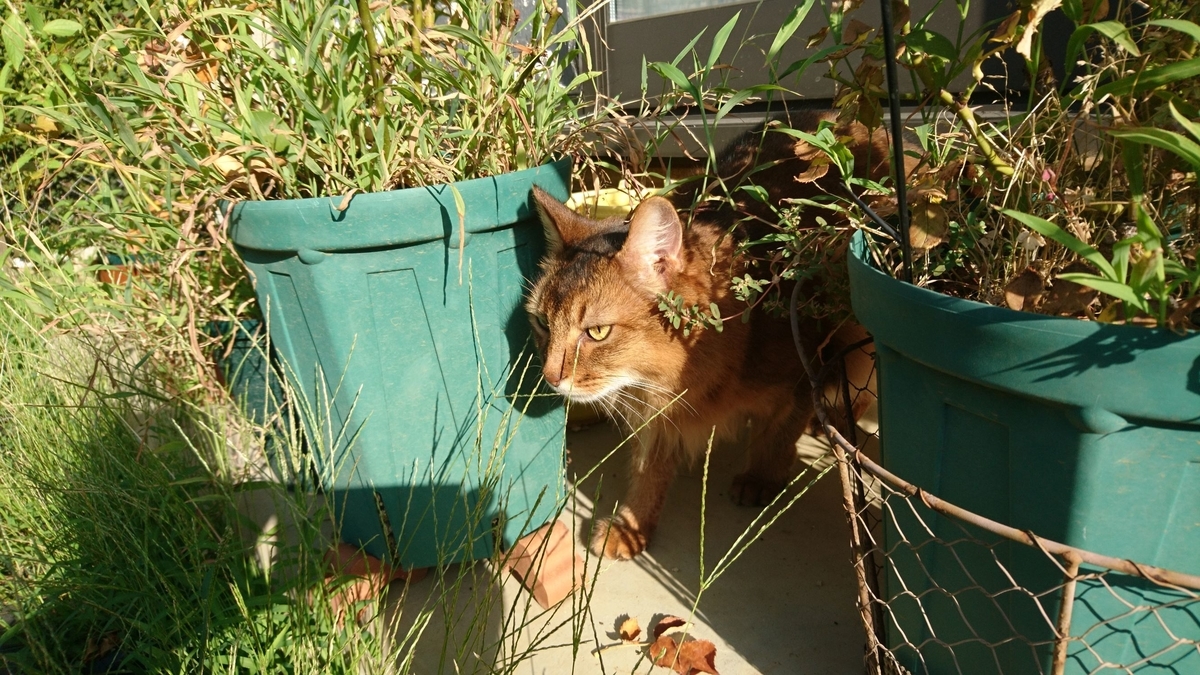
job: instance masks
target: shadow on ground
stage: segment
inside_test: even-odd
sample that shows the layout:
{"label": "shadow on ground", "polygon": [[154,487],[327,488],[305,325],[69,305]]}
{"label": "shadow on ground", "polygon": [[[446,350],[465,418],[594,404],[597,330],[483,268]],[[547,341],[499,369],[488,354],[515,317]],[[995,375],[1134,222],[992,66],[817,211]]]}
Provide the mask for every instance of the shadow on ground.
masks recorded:
{"label": "shadow on ground", "polygon": [[[818,482],[703,593],[696,613],[695,638],[712,640],[718,647],[717,666],[723,675],[742,673],[819,674],[841,675],[861,671],[863,638],[855,607],[856,591],[836,469]],[[593,619],[611,631],[612,622],[622,613],[637,617],[645,626],[656,613],[687,616],[700,588],[700,528],[702,465],[685,469],[672,486],[659,529],[646,554],[632,562],[604,562],[591,603]],[[744,469],[738,447],[715,449],[711,464],[705,524],[705,570],[711,571],[758,514],[758,509],[734,506],[726,493],[734,475]],[[597,514],[611,513],[623,490],[629,448],[622,448],[594,475],[576,487],[582,495],[595,495],[602,480]],[[568,435],[572,474],[595,465],[621,438],[605,424]],[[628,672],[637,656],[615,649],[575,670],[579,672]],[[548,654],[542,668],[535,659],[527,673],[558,673]],[[817,473],[811,470],[800,485]]]}

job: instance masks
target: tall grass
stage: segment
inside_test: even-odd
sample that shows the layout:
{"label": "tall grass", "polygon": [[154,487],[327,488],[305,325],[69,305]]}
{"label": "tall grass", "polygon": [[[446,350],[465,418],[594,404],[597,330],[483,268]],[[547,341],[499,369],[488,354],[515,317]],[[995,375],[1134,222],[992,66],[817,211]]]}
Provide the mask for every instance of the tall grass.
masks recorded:
{"label": "tall grass", "polygon": [[[123,319],[116,311],[50,316],[32,310],[78,301],[88,294],[102,304],[103,288],[33,252],[9,248],[0,282],[6,300],[0,306],[0,426],[0,604],[4,606],[0,659],[13,672],[264,672],[360,672],[360,666],[389,664],[393,659],[375,633],[340,624],[325,596],[317,520],[306,518],[307,498],[278,486],[264,486],[298,527],[294,540],[278,552],[290,573],[269,575],[249,555],[238,505],[241,490],[227,460],[229,437],[247,438],[244,422],[229,408],[198,406],[171,389],[154,358],[112,329]],[[12,264],[18,253],[27,264],[17,270]],[[316,590],[319,601],[308,603],[309,590]]]}

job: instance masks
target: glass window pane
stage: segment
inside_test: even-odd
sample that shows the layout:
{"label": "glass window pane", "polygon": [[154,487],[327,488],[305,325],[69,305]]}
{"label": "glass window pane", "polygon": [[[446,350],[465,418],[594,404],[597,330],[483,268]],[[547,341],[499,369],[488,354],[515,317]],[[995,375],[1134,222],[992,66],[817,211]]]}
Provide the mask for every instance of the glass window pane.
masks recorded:
{"label": "glass window pane", "polygon": [[747,0],[613,0],[609,6],[609,20],[614,22],[688,11],[742,2]]}

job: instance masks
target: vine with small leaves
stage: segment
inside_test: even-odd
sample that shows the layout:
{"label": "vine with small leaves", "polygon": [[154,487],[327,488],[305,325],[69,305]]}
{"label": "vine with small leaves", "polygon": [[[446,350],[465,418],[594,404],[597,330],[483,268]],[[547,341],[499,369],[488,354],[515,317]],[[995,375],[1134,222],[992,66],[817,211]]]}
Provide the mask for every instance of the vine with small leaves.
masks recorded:
{"label": "vine with small leaves", "polygon": [[697,304],[687,305],[683,297],[674,291],[658,295],[659,308],[665,318],[675,330],[681,330],[686,338],[693,332],[713,327],[719,334],[723,329],[723,321],[716,303],[710,303],[707,310]]}

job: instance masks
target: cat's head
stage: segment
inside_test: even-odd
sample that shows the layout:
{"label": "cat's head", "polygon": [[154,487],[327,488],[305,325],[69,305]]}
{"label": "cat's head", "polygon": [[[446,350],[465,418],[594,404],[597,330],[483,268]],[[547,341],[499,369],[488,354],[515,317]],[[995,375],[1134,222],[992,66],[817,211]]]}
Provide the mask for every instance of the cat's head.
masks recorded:
{"label": "cat's head", "polygon": [[656,296],[668,290],[683,264],[683,228],[675,209],[667,200],[656,196],[642,202],[628,219],[593,220],[579,215],[536,187],[533,193],[546,233],[546,255],[541,264],[542,275],[531,290],[526,306],[544,362],[543,374],[547,383],[558,392],[580,403],[606,399],[626,388],[652,388],[681,365],[657,306]]}

